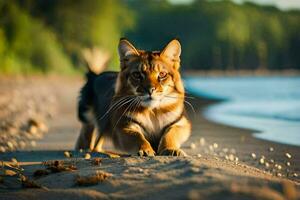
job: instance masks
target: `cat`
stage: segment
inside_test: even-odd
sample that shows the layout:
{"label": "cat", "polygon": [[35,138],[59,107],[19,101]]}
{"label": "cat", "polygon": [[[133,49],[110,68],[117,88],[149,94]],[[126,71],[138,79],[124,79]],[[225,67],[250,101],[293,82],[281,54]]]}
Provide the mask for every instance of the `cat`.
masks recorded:
{"label": "cat", "polygon": [[[81,132],[76,145],[76,149],[86,149],[97,152],[102,151],[102,145],[105,137],[110,138],[117,149],[130,153],[136,153],[141,156],[169,155],[170,156],[186,156],[186,153],[179,147],[189,138],[191,131],[191,124],[186,115],[184,105],[185,91],[179,70],[180,66],[180,61],[181,47],[180,42],[176,39],[171,40],[161,51],[149,51],[139,50],[132,45],[127,39],[122,38],[119,42],[118,49],[120,61],[120,72],[104,72],[99,75],[90,71],[87,75],[87,81],[81,90],[78,105],[78,117],[82,124]],[[98,135],[94,130],[97,129]]]}

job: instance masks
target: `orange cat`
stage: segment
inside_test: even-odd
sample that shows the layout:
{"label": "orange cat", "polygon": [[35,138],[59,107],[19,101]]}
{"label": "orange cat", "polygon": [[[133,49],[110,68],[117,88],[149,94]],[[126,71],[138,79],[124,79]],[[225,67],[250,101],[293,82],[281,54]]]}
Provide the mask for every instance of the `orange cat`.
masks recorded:
{"label": "orange cat", "polygon": [[[184,102],[185,92],[179,71],[180,63],[181,46],[178,40],[173,40],[161,51],[146,51],[136,49],[130,42],[125,39],[121,39],[118,46],[121,72],[107,72],[97,75],[91,72],[88,75],[88,81],[82,89],[79,104],[79,118],[83,124],[82,129],[76,145],[76,149],[89,149],[95,151],[101,151],[101,147],[103,142],[103,137],[111,138],[115,147],[126,152],[137,153],[142,156],[166,155],[181,156],[187,155],[180,148],[182,143],[186,141],[190,135],[191,129],[191,125],[185,114]],[[96,139],[94,130],[97,126],[98,132],[98,139]]]}

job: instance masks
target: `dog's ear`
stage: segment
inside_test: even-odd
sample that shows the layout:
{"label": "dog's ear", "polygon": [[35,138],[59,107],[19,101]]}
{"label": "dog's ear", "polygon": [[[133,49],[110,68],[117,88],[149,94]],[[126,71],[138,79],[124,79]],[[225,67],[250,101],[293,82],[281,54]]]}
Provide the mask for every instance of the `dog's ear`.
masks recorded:
{"label": "dog's ear", "polygon": [[181,47],[180,43],[177,39],[173,39],[167,44],[161,52],[160,56],[166,59],[173,64],[174,68],[177,69],[180,67],[180,63]]}
{"label": "dog's ear", "polygon": [[139,54],[138,50],[130,43],[127,39],[121,38],[119,42],[118,50],[120,59],[120,61],[123,61],[132,56],[138,56]]}

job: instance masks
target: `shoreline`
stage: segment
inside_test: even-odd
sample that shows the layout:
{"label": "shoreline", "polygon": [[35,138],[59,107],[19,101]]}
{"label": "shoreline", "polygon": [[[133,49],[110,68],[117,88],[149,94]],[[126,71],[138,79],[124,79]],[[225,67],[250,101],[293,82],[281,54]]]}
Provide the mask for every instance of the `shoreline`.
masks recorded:
{"label": "shoreline", "polygon": [[[275,175],[279,173],[283,176],[289,175],[288,177],[299,182],[300,168],[300,156],[298,152],[300,152],[300,147],[295,145],[285,144],[275,142],[261,139],[254,136],[254,134],[260,131],[255,130],[231,126],[212,121],[206,118],[203,113],[206,108],[222,102],[221,100],[211,100],[189,94],[195,99],[188,99],[194,106],[196,113],[200,113],[197,116],[192,118],[193,129],[191,137],[185,147],[190,148],[192,143],[200,138],[204,138],[207,144],[203,146],[196,144],[196,148],[188,150],[188,153],[194,154],[197,152],[204,154],[217,155],[225,158],[226,152],[222,153],[224,149],[233,150],[234,154],[238,157],[241,162],[254,167],[271,172]],[[281,166],[281,170],[272,171],[270,166],[275,166],[276,163]],[[217,150],[211,151],[209,148],[215,144],[217,144]],[[286,153],[291,154],[292,158],[287,158]],[[260,158],[264,158],[264,163],[260,163]],[[290,172],[296,173],[299,176],[295,177]],[[256,159],[253,158],[252,153],[256,154]],[[291,166],[286,166],[288,161]],[[190,109],[188,113],[193,113]],[[269,167],[265,167],[268,162]],[[288,174],[286,170],[289,170]]]}

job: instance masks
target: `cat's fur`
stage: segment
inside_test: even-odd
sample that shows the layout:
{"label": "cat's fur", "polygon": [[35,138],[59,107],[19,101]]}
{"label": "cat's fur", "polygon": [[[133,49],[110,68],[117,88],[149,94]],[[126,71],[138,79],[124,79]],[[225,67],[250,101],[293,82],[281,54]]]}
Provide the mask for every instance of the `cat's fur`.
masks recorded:
{"label": "cat's fur", "polygon": [[[185,92],[179,71],[180,63],[181,46],[178,40],[173,40],[161,51],[145,51],[136,49],[127,39],[121,39],[119,43],[120,72],[105,72],[99,75],[89,72],[87,76],[87,82],[83,87],[81,91],[78,109],[79,118],[82,123],[81,133],[77,142],[76,149],[89,149],[93,151],[101,151],[101,147],[103,142],[103,137],[111,138],[115,147],[123,151],[137,153],[142,156],[167,155],[173,155],[177,156],[186,154],[180,148],[182,143],[186,141],[190,135],[191,129],[191,125],[185,114],[184,103]],[[95,128],[98,128],[98,134],[95,133]]]}

